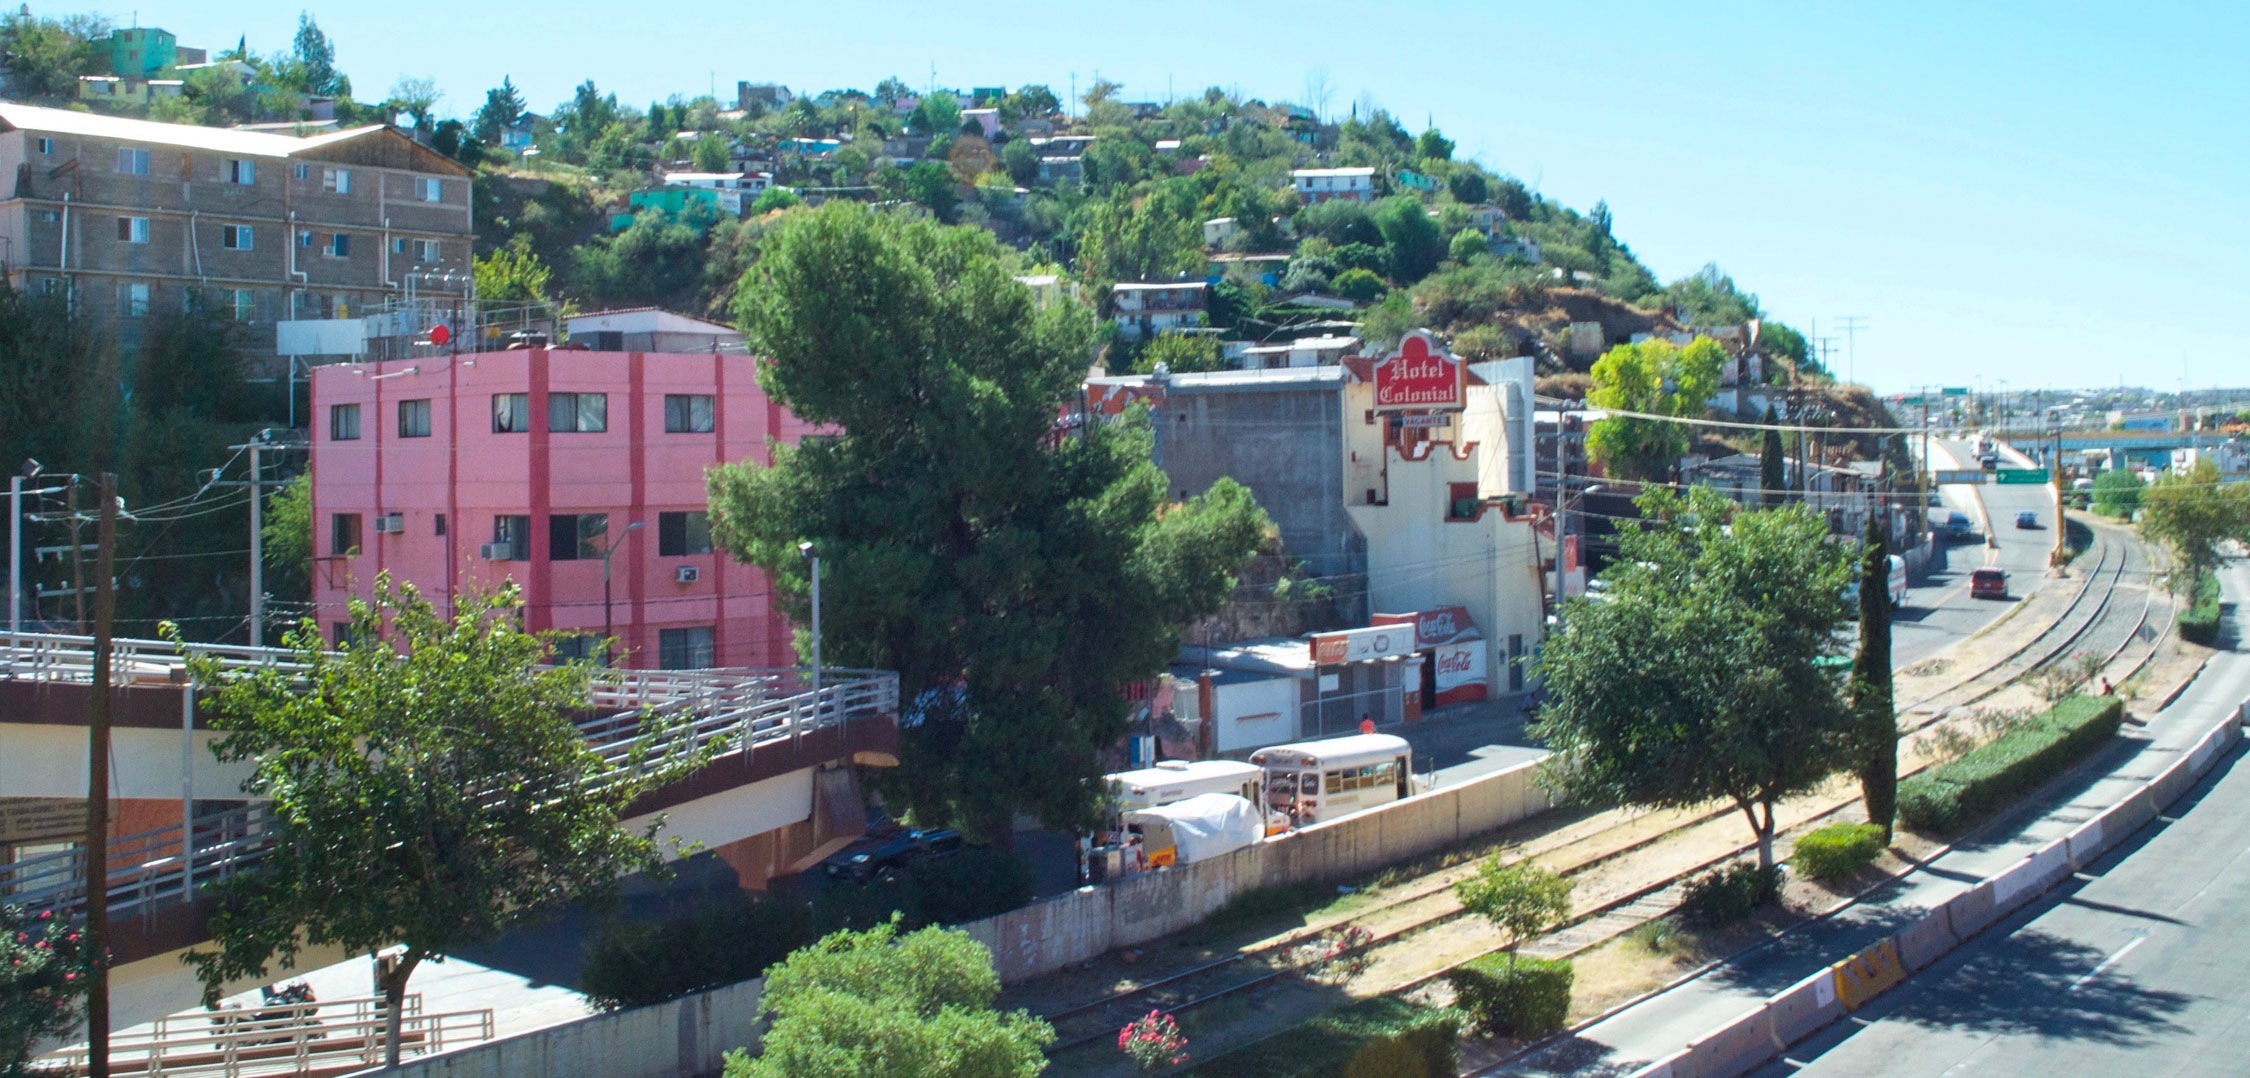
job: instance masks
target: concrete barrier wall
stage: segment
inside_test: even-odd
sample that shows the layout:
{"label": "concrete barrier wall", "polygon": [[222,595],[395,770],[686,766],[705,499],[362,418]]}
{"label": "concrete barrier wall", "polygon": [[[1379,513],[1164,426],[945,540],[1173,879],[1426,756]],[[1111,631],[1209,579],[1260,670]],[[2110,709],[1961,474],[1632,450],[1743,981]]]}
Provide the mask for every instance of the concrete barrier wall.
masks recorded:
{"label": "concrete barrier wall", "polygon": [[2083,870],[2103,853],[2110,845],[2109,834],[2105,829],[2105,820],[2118,809],[2114,808],[2088,821],[2065,837],[2069,863],[2074,869]]}
{"label": "concrete barrier wall", "polygon": [[1772,998],[1768,1008],[1772,1036],[1776,1052],[1820,1030],[1843,1016],[1845,1012],[1836,992],[1833,972],[1824,968]]}
{"label": "concrete barrier wall", "polygon": [[1633,1072],[1628,1078],[1687,1078],[1686,1073],[1677,1069],[1687,1056],[1687,1052],[1681,1051],[1652,1062]]}
{"label": "concrete barrier wall", "polygon": [[1910,973],[1924,969],[1959,945],[1960,939],[1955,935],[1947,908],[1941,905],[1938,909],[1932,910],[1919,920],[1903,928],[1896,936],[1901,964]]}
{"label": "concrete barrier wall", "polygon": [[958,926],[992,949],[1001,979],[1010,983],[1048,973],[1110,951],[1166,936],[1197,924],[1237,894],[1262,887],[1348,878],[1426,855],[1545,810],[1552,804],[1534,780],[1536,763],[1526,763],[1372,810],[1308,827],[1211,860],[1180,865],[1057,896],[998,916]]}
{"label": "concrete barrier wall", "polygon": [[2070,872],[2065,840],[2057,839],[2010,869],[1993,878],[1990,884],[1997,913],[2002,916],[2026,904]]}
{"label": "concrete barrier wall", "polygon": [[562,1074],[603,1075],[612,1078],[665,1078],[718,1072],[727,1050],[757,1046],[761,1032],[756,1017],[764,980],[758,979],[702,992],[669,1002],[599,1015],[422,1059],[406,1059],[396,1072],[378,1069],[359,1073],[410,1078],[540,1078]]}
{"label": "concrete barrier wall", "polygon": [[1733,1020],[1688,1045],[1684,1060],[1675,1065],[1675,1072],[1682,1078],[1734,1078],[1755,1069],[1778,1054],[1780,1048],[1774,1043],[1768,1003],[1761,1003]]}

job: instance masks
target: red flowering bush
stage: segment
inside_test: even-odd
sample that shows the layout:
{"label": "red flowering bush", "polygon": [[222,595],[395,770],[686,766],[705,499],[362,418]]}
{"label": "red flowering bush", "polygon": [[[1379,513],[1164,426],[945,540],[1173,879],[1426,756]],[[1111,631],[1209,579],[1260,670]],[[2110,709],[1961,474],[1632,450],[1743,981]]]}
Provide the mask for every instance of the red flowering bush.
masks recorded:
{"label": "red flowering bush", "polygon": [[34,915],[18,907],[0,905],[0,1076],[21,1074],[36,1043],[43,1038],[60,1035],[72,1029],[79,1017],[78,1005],[85,994],[94,960],[85,947],[81,930],[44,911]]}
{"label": "red flowering bush", "polygon": [[1295,949],[1296,965],[1311,979],[1333,984],[1347,983],[1365,970],[1372,960],[1367,949],[1373,941],[1373,933],[1362,925],[1346,924],[1329,930]]}
{"label": "red flowering bush", "polygon": [[1119,1033],[1118,1044],[1121,1051],[1133,1060],[1142,1074],[1152,1074],[1166,1066],[1177,1066],[1188,1061],[1187,1040],[1181,1033],[1173,1016],[1153,1009],[1148,1015],[1124,1026]]}

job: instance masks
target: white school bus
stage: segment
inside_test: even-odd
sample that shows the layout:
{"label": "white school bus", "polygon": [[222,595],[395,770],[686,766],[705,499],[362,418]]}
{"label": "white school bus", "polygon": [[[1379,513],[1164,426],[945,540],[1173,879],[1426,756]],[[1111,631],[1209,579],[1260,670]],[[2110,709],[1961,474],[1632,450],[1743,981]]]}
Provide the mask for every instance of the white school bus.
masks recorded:
{"label": "white school bus", "polygon": [[1268,747],[1251,753],[1250,761],[1264,769],[1269,807],[1287,814],[1300,827],[1402,799],[1412,792],[1411,746],[1401,737],[1383,734],[1361,734],[1330,739]]}
{"label": "white school bus", "polygon": [[1240,795],[1255,805],[1264,802],[1262,789],[1265,771],[1255,764],[1231,760],[1204,760],[1200,761],[1162,761],[1152,767],[1110,774],[1104,778],[1117,799],[1117,811],[1122,814],[1156,807],[1206,793],[1226,793]]}

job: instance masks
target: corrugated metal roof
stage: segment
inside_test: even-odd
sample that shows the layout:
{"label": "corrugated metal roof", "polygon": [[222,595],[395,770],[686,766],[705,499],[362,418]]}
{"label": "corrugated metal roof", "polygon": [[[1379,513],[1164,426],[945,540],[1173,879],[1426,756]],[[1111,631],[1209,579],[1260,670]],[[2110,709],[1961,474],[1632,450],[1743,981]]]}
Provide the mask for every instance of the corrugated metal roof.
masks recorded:
{"label": "corrugated metal roof", "polygon": [[355,128],[309,138],[300,138],[258,132],[149,121],[45,107],[0,102],[0,120],[14,129],[188,148],[253,157],[284,157],[384,130],[381,125]]}

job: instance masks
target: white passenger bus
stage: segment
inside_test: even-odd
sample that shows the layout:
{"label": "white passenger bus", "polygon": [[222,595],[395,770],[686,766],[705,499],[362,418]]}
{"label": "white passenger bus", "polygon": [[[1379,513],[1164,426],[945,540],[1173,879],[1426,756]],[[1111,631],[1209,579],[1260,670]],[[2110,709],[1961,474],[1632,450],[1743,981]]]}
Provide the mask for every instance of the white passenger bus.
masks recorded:
{"label": "white passenger bus", "polygon": [[1236,793],[1255,805],[1263,803],[1264,770],[1255,764],[1232,760],[1177,761],[1168,759],[1152,767],[1110,774],[1104,778],[1116,798],[1118,814],[1123,814],[1156,807],[1206,793]]}
{"label": "white passenger bus", "polygon": [[1330,739],[1269,747],[1252,752],[1250,760],[1264,769],[1269,807],[1288,815],[1299,827],[1396,801],[1409,795],[1412,789],[1411,747],[1403,738],[1382,734],[1361,734]]}

